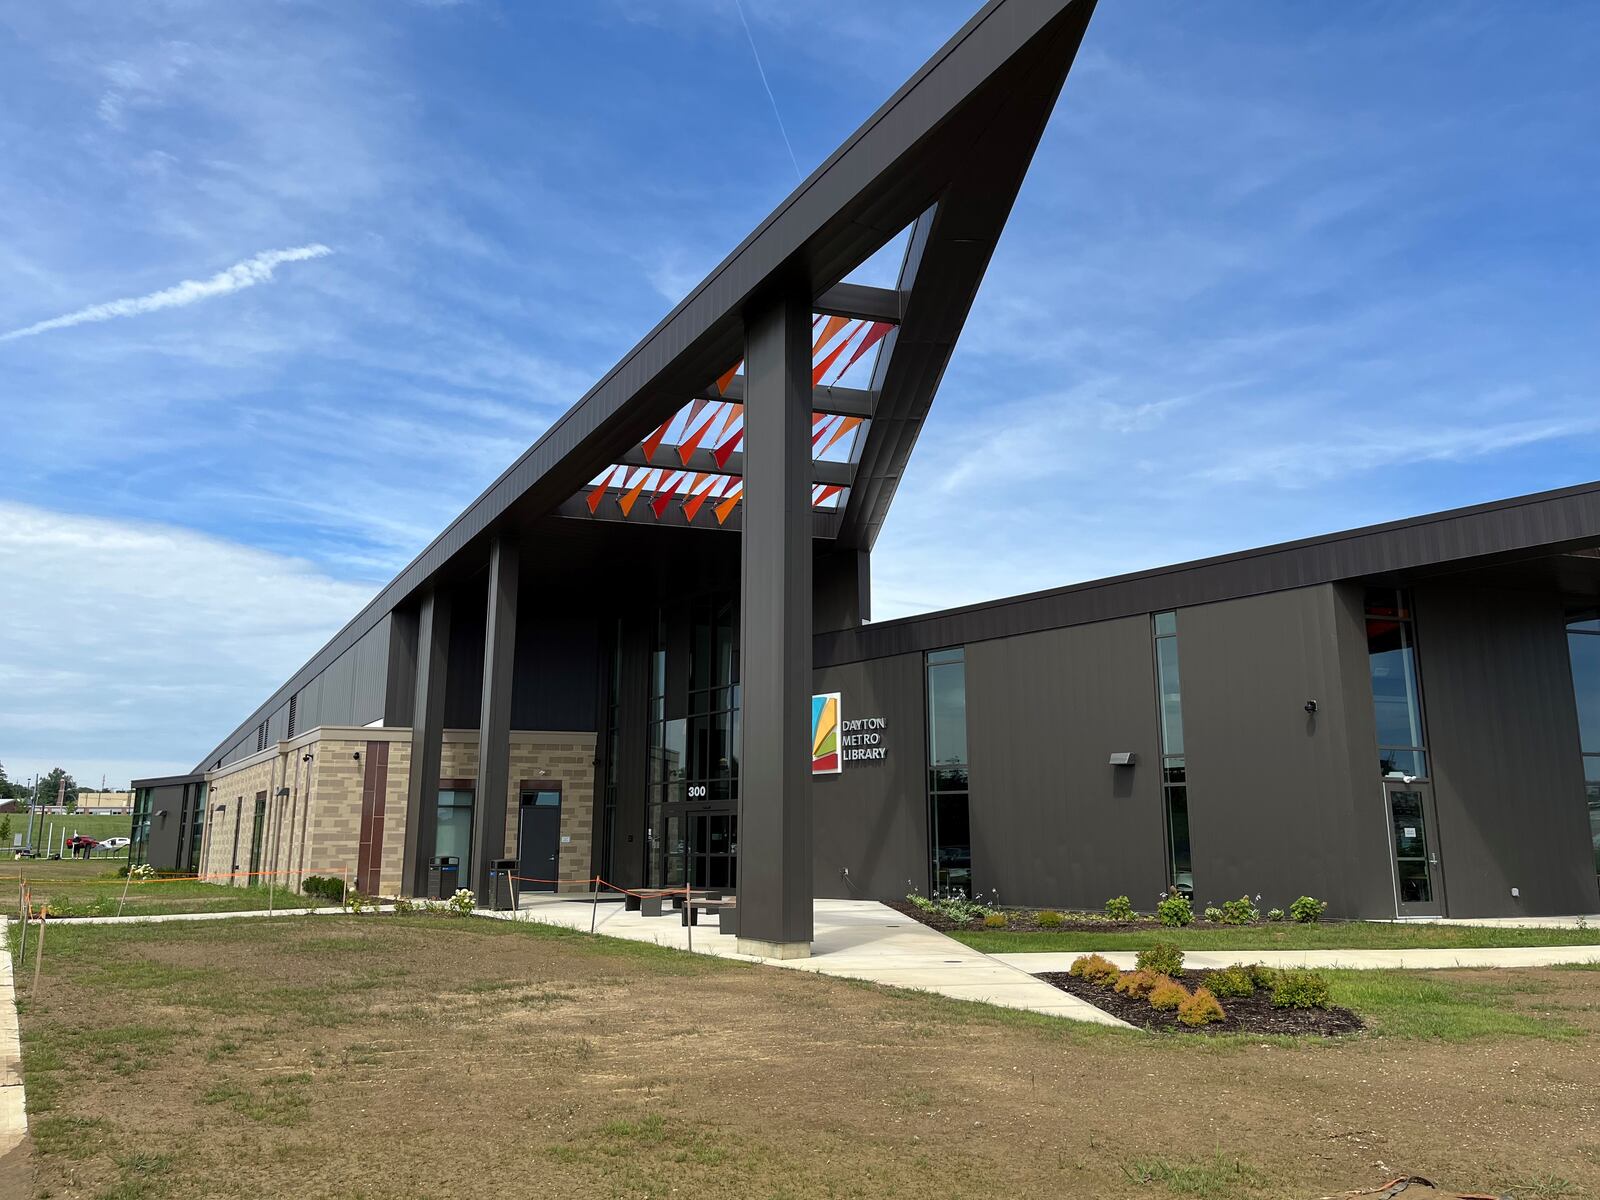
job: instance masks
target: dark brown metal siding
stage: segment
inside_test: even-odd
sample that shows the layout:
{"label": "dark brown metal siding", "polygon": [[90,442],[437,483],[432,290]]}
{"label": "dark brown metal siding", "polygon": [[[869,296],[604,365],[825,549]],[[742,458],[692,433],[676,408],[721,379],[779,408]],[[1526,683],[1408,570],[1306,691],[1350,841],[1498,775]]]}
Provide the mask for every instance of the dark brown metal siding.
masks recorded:
{"label": "dark brown metal siding", "polygon": [[850,762],[838,775],[813,777],[813,851],[815,896],[839,898],[899,898],[913,887],[926,894],[929,887],[923,661],[922,655],[910,655],[815,672],[815,693],[840,691],[844,720],[880,715],[886,719],[885,741],[889,752],[883,761]]}
{"label": "dark brown metal siding", "polygon": [[[966,650],[967,713],[975,887],[984,892],[998,887],[1001,902],[1098,908],[1111,896],[1127,894],[1138,909],[1152,909],[1166,880],[1156,701],[1149,620],[1141,617],[967,645]],[[1123,750],[1137,754],[1133,767],[1111,767],[1110,755]]]}
{"label": "dark brown metal siding", "polygon": [[1599,906],[1588,822],[1562,602],[1558,595],[1421,585],[1413,590],[1422,681],[1439,825],[1438,835],[1450,916],[1544,915],[1595,912]]}
{"label": "dark brown metal siding", "polygon": [[[1352,653],[1358,618],[1337,588],[1321,586],[1184,609],[1177,613],[1194,878],[1198,906],[1260,893],[1263,911],[1307,893],[1328,900],[1333,916],[1394,916],[1393,895],[1364,651]],[[1314,698],[1320,710],[1308,715],[1303,706]]]}

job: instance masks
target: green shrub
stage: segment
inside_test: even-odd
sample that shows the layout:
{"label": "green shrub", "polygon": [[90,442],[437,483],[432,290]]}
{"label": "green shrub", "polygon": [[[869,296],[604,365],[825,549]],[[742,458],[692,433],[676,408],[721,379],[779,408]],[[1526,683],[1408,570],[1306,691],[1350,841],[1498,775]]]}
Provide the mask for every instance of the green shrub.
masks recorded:
{"label": "green shrub", "polygon": [[1184,955],[1182,951],[1175,946],[1167,943],[1157,943],[1137,953],[1137,969],[1175,978],[1182,973]]}
{"label": "green shrub", "polygon": [[1069,969],[1070,974],[1100,986],[1107,986],[1113,984],[1121,974],[1118,968],[1098,954],[1081,956],[1073,961]]}
{"label": "green shrub", "polygon": [[1135,914],[1130,901],[1126,894],[1108,899],[1105,903],[1104,908],[1105,917],[1112,920],[1125,921],[1134,919]]}
{"label": "green shrub", "polygon": [[1193,923],[1194,913],[1189,899],[1180,892],[1175,889],[1163,895],[1157,907],[1157,915],[1161,925],[1169,927],[1184,927]]}
{"label": "green shrub", "polygon": [[351,890],[348,897],[349,906],[352,913],[359,914],[374,906],[374,902],[357,891]]}
{"label": "green shrub", "polygon": [[1178,1019],[1183,1024],[1192,1027],[1198,1027],[1204,1024],[1224,1020],[1227,1015],[1213,993],[1205,987],[1198,987],[1192,995],[1182,1001],[1178,1006]]}
{"label": "green shrub", "polygon": [[1272,990],[1271,1000],[1274,1007],[1304,1009],[1329,1007],[1329,983],[1325,977],[1315,972],[1304,970],[1284,970],[1279,973]]}
{"label": "green shrub", "polygon": [[1247,971],[1254,986],[1259,990],[1271,990],[1276,984],[1279,974],[1279,970],[1261,963],[1247,964],[1243,969]]}
{"label": "green shrub", "polygon": [[474,892],[470,889],[459,887],[445,903],[448,909],[453,915],[462,916],[470,915],[476,906],[476,898]]}
{"label": "green shrub", "polygon": [[1114,991],[1134,998],[1146,998],[1164,977],[1145,969],[1121,973],[1114,986]]}
{"label": "green shrub", "polygon": [[937,911],[937,904],[931,898],[924,896],[918,892],[914,891],[907,894],[906,899],[912,906],[925,913],[931,913]]}
{"label": "green shrub", "polygon": [[1241,997],[1253,995],[1256,990],[1256,985],[1248,968],[1240,965],[1231,965],[1215,972],[1208,978],[1207,985],[1215,995],[1229,997]]}
{"label": "green shrub", "polygon": [[405,897],[396,897],[393,903],[394,912],[398,915],[410,915],[417,911],[417,904],[412,900]]}
{"label": "green shrub", "polygon": [[1221,908],[1221,923],[1234,926],[1252,924],[1260,920],[1260,911],[1252,902],[1248,896],[1242,896],[1238,899],[1224,902]]}
{"label": "green shrub", "polygon": [[1213,905],[1214,906],[1206,906],[1203,911],[1204,918],[1208,923],[1223,923],[1223,913],[1222,909]]}
{"label": "green shrub", "polygon": [[1283,909],[1274,907],[1267,912],[1267,920],[1270,922],[1283,922],[1286,918],[1286,914]]}
{"label": "green shrub", "polygon": [[1180,984],[1168,978],[1162,977],[1148,995],[1150,1005],[1159,1011],[1177,1010],[1190,997],[1190,993]]}
{"label": "green shrub", "polygon": [[1293,920],[1300,923],[1314,923],[1320,920],[1328,906],[1327,902],[1318,900],[1310,896],[1302,895],[1290,904],[1289,913]]}
{"label": "green shrub", "polygon": [[983,927],[990,929],[1005,929],[1009,923],[1008,915],[1001,912],[989,912],[983,919]]}
{"label": "green shrub", "polygon": [[335,901],[342,901],[344,897],[344,879],[322,876],[313,874],[304,877],[299,889],[304,895],[321,897]]}
{"label": "green shrub", "polygon": [[1065,923],[1065,918],[1060,912],[1052,910],[1043,910],[1036,916],[1037,923],[1042,927],[1051,928],[1060,926]]}

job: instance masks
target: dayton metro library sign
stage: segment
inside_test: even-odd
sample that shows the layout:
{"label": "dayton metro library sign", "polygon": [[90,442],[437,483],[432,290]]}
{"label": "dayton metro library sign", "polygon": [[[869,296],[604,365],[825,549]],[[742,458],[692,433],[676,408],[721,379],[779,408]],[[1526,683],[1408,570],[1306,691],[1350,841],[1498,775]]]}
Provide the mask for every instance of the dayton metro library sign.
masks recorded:
{"label": "dayton metro library sign", "polygon": [[836,774],[842,772],[844,763],[882,761],[886,759],[887,747],[884,741],[887,723],[884,717],[874,716],[851,719],[844,719],[840,692],[812,696],[812,774]]}

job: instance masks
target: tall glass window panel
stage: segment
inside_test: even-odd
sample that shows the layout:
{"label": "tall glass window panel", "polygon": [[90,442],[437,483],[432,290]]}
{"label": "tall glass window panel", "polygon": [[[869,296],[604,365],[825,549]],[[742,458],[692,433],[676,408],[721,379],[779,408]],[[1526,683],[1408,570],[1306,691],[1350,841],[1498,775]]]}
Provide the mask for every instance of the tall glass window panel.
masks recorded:
{"label": "tall glass window panel", "polygon": [[1420,692],[1420,675],[1410,608],[1404,593],[1389,589],[1372,589],[1367,593],[1366,618],[1370,676],[1381,774],[1427,776],[1425,731]]}
{"label": "tall glass window panel", "polygon": [[1162,757],[1162,788],[1169,883],[1187,896],[1194,892],[1189,820],[1176,612],[1163,612],[1152,615]]}
{"label": "tall glass window panel", "polygon": [[968,762],[966,713],[964,650],[956,649],[929,653],[928,658],[929,740],[930,765],[935,767],[961,765]]}
{"label": "tall glass window panel", "polygon": [[469,789],[446,789],[439,792],[434,855],[441,857],[453,857],[465,864],[470,853],[473,811],[473,791]]}
{"label": "tall glass window panel", "polygon": [[1156,642],[1157,666],[1159,684],[1162,743],[1164,756],[1184,755],[1184,746],[1181,689],[1178,654],[1178,640],[1176,636],[1158,636]]}
{"label": "tall glass window panel", "polygon": [[1583,614],[1568,622],[1568,643],[1584,770],[1586,802],[1595,871],[1600,876],[1600,620],[1588,614]]}

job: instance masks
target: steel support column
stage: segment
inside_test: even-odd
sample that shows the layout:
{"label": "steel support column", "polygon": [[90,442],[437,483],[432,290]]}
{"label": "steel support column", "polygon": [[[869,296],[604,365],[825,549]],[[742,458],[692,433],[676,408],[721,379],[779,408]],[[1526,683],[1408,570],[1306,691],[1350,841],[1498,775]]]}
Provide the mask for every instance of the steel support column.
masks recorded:
{"label": "steel support column", "polygon": [[491,902],[492,895],[489,873],[492,860],[505,856],[509,775],[509,745],[518,601],[520,547],[517,541],[506,534],[496,537],[490,549],[479,736],[479,762],[475,792],[470,870],[464,875],[463,885],[472,887],[482,905]]}
{"label": "steel support column", "polygon": [[807,956],[813,932],[810,707],[812,670],[811,303],[806,288],[798,287],[766,299],[746,313],[745,491],[743,503],[740,679],[743,739],[741,751],[738,887],[739,950],[769,957]]}
{"label": "steel support column", "polygon": [[437,816],[438,786],[441,770],[442,742],[451,617],[450,596],[431,587],[421,601],[418,618],[415,686],[412,706],[410,755],[402,883],[402,889],[415,896],[425,892],[429,859],[433,855]]}

